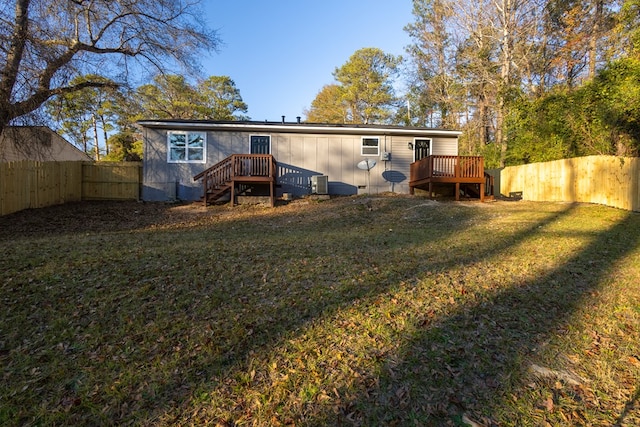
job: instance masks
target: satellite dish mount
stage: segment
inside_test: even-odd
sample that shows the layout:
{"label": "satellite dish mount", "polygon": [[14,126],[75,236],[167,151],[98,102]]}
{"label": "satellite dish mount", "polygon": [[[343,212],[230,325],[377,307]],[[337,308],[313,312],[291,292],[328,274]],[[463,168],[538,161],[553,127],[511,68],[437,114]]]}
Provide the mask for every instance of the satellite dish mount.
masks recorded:
{"label": "satellite dish mount", "polygon": [[366,159],[361,161],[357,164],[357,168],[368,171],[367,172],[367,191],[370,191],[370,170],[378,163],[374,160],[370,159]]}

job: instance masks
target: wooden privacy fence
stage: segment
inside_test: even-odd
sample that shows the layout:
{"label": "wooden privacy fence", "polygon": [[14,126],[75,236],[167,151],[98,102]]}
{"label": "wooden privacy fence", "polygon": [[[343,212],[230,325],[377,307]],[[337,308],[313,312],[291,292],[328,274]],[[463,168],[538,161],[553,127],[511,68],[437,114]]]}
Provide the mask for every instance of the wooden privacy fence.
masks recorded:
{"label": "wooden privacy fence", "polygon": [[141,172],[143,165],[139,162],[103,162],[99,163],[86,163],[83,165],[82,182],[82,200],[138,200],[140,197],[140,188],[142,180]]}
{"label": "wooden privacy fence", "polygon": [[140,195],[141,175],[141,162],[108,162],[98,163],[71,161],[59,162],[43,162],[24,160],[14,162],[0,163],[0,215],[4,215],[28,208],[37,208],[81,200],[138,200]]}
{"label": "wooden privacy fence", "polygon": [[500,194],[507,196],[514,193],[522,193],[522,199],[533,201],[556,201],[597,203],[627,210],[640,211],[640,158],[634,158],[610,156],[589,156],[584,157],[507,167],[501,171],[500,184]]}

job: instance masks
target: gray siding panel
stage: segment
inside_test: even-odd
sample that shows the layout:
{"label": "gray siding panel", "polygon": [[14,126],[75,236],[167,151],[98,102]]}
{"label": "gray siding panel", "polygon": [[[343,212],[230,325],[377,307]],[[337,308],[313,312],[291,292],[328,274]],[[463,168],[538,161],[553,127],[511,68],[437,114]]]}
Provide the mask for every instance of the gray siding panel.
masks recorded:
{"label": "gray siding panel", "polygon": [[[413,151],[408,148],[408,143],[413,141],[414,137],[410,135],[393,136],[380,133],[380,151],[391,152],[391,159],[385,162],[378,156],[364,156],[360,154],[361,136],[352,134],[337,135],[217,130],[207,132],[207,164],[187,163],[176,164],[167,162],[167,129],[145,128],[145,149],[143,165],[143,189],[142,196],[144,200],[198,200],[202,195],[202,182],[193,182],[192,177],[234,153],[250,153],[250,135],[271,135],[271,150],[278,165],[277,196],[285,192],[300,196],[309,194],[311,175],[328,175],[330,194],[349,195],[361,193],[377,193],[386,192],[409,193],[410,164],[413,160]],[[432,154],[443,155],[458,155],[457,137],[432,137]],[[357,163],[366,158],[376,160],[377,164],[370,172],[370,187],[367,188],[367,172],[357,168]]]}
{"label": "gray siding panel", "polygon": [[436,137],[432,139],[432,155],[447,155],[458,156],[458,140],[455,138],[446,138]]}

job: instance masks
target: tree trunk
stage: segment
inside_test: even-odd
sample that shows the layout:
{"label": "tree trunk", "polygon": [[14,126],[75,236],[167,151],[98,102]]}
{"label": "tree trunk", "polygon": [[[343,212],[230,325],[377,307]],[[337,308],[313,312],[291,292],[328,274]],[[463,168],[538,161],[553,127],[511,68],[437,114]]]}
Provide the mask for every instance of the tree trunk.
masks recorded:
{"label": "tree trunk", "polygon": [[109,149],[109,145],[107,142],[108,138],[106,120],[105,122],[104,116],[101,115],[101,122],[105,144],[105,152],[108,157],[110,151]]}
{"label": "tree trunk", "polygon": [[591,80],[596,75],[596,71],[598,50],[598,43],[601,31],[601,25],[603,17],[603,0],[593,0],[592,9],[593,16],[592,17],[592,25],[591,32],[589,36],[589,50],[588,54],[589,62],[589,72],[588,79]]}
{"label": "tree trunk", "polygon": [[98,135],[97,122],[95,114],[92,114],[92,121],[94,133],[95,153],[95,157],[96,161],[100,161],[100,157],[99,140]]}
{"label": "tree trunk", "polygon": [[511,65],[513,58],[512,46],[514,38],[514,31],[515,11],[511,0],[501,0],[501,4],[498,9],[501,14],[501,51],[501,84],[498,95],[498,106],[496,114],[496,142],[500,147],[500,167],[504,167],[506,162],[507,142],[504,131],[505,102],[505,98],[511,86]]}

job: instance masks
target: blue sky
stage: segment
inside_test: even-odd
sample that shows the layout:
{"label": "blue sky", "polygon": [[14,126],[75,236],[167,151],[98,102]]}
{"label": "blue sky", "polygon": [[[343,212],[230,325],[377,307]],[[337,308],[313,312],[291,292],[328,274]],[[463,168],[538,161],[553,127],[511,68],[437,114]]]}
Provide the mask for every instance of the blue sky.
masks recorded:
{"label": "blue sky", "polygon": [[405,48],[411,41],[403,27],[413,21],[411,0],[340,0],[308,1],[275,0],[269,1],[205,0],[206,17],[209,27],[217,30],[222,42],[218,53],[202,58],[203,76],[227,75],[234,81],[249,109],[248,114],[253,120],[279,121],[284,114],[287,121],[295,121],[296,116],[302,116],[322,87],[334,81],[332,74],[336,67],[343,65],[356,50],[366,47],[380,48],[386,53],[405,56]]}

